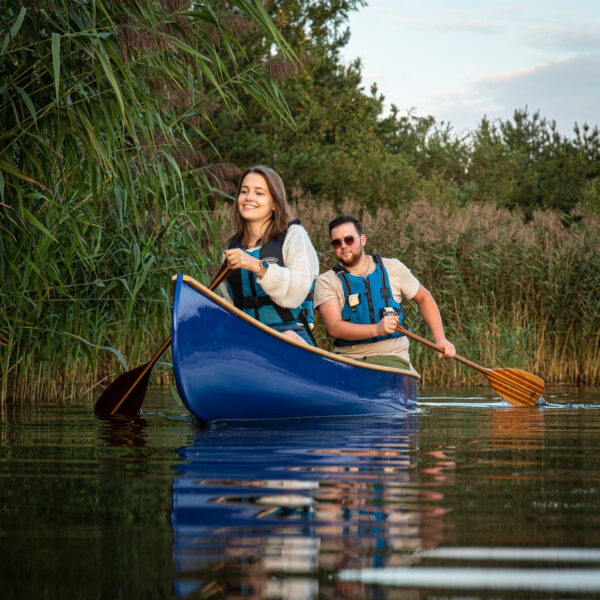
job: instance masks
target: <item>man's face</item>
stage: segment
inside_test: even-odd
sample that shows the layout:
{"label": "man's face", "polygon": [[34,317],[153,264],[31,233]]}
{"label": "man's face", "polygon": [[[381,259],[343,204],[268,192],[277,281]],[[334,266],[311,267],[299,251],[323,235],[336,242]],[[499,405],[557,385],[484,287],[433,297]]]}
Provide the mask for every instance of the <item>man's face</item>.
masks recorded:
{"label": "man's face", "polygon": [[337,257],[342,264],[346,266],[352,266],[357,265],[364,253],[364,245],[366,242],[366,235],[359,236],[353,223],[345,223],[331,230],[331,235],[332,247]]}

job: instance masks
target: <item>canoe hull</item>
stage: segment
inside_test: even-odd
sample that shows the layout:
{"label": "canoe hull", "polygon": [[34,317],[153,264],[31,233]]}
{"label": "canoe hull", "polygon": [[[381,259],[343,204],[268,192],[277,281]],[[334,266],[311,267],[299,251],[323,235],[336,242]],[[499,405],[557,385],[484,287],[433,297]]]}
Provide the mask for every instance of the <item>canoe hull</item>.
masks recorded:
{"label": "canoe hull", "polygon": [[250,419],[278,419],[376,414],[392,414],[409,410],[416,401],[419,375],[396,369],[375,368],[339,358],[321,350],[309,349],[306,345],[295,343],[245,315],[190,278],[179,275],[176,280],[173,306],[172,337],[173,366],[178,390],[185,405],[194,416],[203,421]]}

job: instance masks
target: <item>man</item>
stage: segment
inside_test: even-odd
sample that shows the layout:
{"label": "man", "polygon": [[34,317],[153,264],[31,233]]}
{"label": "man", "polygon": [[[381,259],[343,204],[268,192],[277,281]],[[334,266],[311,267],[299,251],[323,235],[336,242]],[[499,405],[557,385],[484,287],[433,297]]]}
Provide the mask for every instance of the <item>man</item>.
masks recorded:
{"label": "man", "polygon": [[383,259],[376,254],[372,256],[367,255],[364,249],[367,239],[363,232],[361,223],[353,216],[339,216],[328,224],[332,246],[340,264],[319,276],[314,289],[314,306],[319,309],[328,333],[334,337],[335,352],[344,356],[390,366],[410,368],[407,337],[395,331],[398,323],[402,323],[403,315],[401,303],[403,297],[415,301],[436,342],[445,351],[438,355],[449,358],[455,356],[455,347],[445,337],[442,320],[437,304],[429,291],[423,287],[406,266],[397,259]]}

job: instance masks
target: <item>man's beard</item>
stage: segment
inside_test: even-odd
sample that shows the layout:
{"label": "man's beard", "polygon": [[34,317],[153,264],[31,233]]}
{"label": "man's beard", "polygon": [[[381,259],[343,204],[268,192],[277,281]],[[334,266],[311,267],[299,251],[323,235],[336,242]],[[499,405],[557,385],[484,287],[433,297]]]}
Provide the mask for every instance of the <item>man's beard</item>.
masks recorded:
{"label": "man's beard", "polygon": [[346,256],[342,255],[340,258],[340,262],[345,266],[350,267],[354,266],[358,264],[362,257],[362,253],[358,254],[359,255],[352,253],[352,255],[350,256]]}

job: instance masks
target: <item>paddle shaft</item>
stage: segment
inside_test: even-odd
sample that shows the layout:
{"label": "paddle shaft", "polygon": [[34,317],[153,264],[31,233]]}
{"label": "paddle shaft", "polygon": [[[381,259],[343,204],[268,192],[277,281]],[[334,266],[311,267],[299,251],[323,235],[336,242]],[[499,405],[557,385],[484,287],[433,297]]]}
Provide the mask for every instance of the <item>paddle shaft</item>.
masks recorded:
{"label": "paddle shaft", "polygon": [[[136,387],[148,374],[158,360],[170,345],[172,340],[172,336],[168,337],[161,347],[145,366],[134,382],[110,412],[110,415],[114,415]],[[220,284],[227,274],[229,270],[229,268],[226,261],[224,261],[214,279],[209,287],[211,291]]]}
{"label": "paddle shaft", "polygon": [[[406,329],[399,324],[396,329],[396,330],[401,333],[424,344],[437,351],[443,354],[444,349],[432,342]],[[453,358],[462,363],[486,374],[491,370],[481,366],[459,355],[455,355]]]}
{"label": "paddle shaft", "polygon": [[[542,395],[545,384],[541,378],[526,372],[512,368],[489,369],[481,366],[456,354],[453,358],[484,374],[494,389],[502,399],[516,406],[542,406],[544,402]],[[443,354],[443,348],[417,335],[398,325],[397,331],[404,334]]]}

